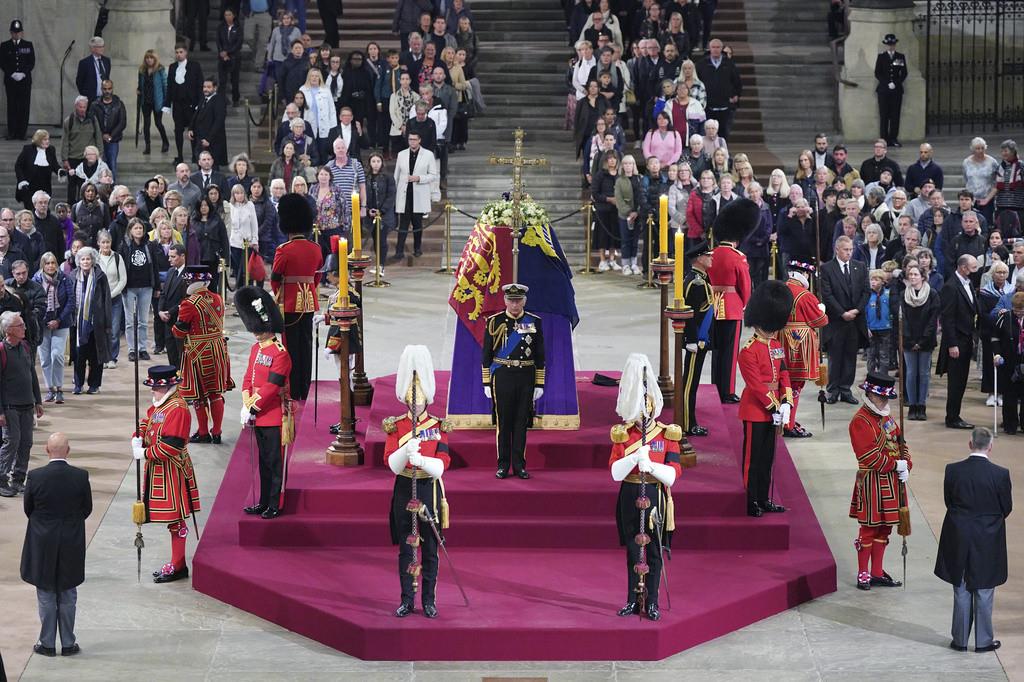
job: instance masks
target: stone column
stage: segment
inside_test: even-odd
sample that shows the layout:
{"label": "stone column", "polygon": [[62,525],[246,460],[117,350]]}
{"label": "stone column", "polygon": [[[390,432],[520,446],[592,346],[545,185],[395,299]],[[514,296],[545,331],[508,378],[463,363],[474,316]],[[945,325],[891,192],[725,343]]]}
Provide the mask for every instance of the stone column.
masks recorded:
{"label": "stone column", "polygon": [[844,138],[848,141],[868,141],[878,138],[879,118],[874,67],[876,57],[884,48],[881,41],[885,34],[892,33],[900,40],[896,48],[908,58],[908,76],[904,84],[900,130],[900,137],[911,141],[924,139],[926,111],[921,42],[912,27],[916,12],[914,0],[854,0],[849,15],[850,33],[845,43],[845,65],[842,71],[842,78],[857,84],[857,88],[840,84],[839,93],[839,108]]}

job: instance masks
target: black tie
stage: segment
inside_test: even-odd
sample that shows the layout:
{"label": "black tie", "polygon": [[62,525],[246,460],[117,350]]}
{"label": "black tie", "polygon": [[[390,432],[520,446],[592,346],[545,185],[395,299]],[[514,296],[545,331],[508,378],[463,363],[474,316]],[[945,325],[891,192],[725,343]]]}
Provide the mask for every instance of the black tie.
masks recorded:
{"label": "black tie", "polygon": [[851,274],[849,270],[849,263],[844,261],[843,266],[843,273],[846,280],[848,284],[852,284]]}
{"label": "black tie", "polygon": [[204,179],[203,184],[204,188],[209,186],[210,178],[209,174],[204,174]]}

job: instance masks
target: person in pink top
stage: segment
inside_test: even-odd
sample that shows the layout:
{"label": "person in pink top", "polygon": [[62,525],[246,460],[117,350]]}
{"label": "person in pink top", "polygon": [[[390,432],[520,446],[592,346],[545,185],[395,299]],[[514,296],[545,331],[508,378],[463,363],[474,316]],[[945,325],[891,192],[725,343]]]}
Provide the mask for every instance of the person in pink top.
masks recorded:
{"label": "person in pink top", "polygon": [[651,129],[644,137],[642,149],[645,157],[657,157],[663,166],[667,166],[677,161],[683,153],[683,144],[679,133],[671,127],[670,116],[662,110],[656,117],[656,128]]}

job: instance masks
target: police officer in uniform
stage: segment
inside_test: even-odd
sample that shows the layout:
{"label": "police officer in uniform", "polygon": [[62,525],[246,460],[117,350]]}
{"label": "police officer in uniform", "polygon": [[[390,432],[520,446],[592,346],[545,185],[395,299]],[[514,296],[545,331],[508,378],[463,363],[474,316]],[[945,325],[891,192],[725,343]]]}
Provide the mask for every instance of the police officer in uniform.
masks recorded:
{"label": "police officer in uniform", "polygon": [[707,436],[708,430],[696,422],[696,398],[704,361],[710,347],[715,315],[712,309],[713,293],[707,271],[712,265],[712,248],[707,240],[698,240],[687,249],[685,255],[691,266],[685,277],[684,294],[685,304],[694,310],[694,317],[686,326],[684,335],[686,354],[683,367],[683,392],[684,398],[681,427],[686,434],[692,436]]}
{"label": "police officer in uniform", "polygon": [[0,67],[3,71],[7,102],[7,123],[8,129],[7,140],[21,140],[26,138],[30,109],[31,85],[31,72],[35,64],[35,55],[32,43],[23,39],[23,26],[20,19],[14,19],[10,25],[11,40],[0,43]]}
{"label": "police officer in uniform", "polygon": [[882,41],[887,50],[877,56],[874,72],[878,84],[876,90],[878,97],[880,125],[880,137],[886,140],[889,146],[902,147],[898,139],[903,88],[903,83],[908,75],[905,55],[896,51],[895,47],[898,41],[895,35],[890,33],[885,36]]}
{"label": "police officer in uniform", "polygon": [[529,479],[525,459],[527,429],[531,424],[534,410],[532,405],[542,397],[545,377],[545,361],[543,337],[540,317],[524,311],[528,289],[525,285],[513,283],[503,287],[506,310],[488,318],[482,350],[482,377],[485,395],[495,403],[493,415],[497,428],[497,450],[498,464],[496,478],[505,479],[510,470],[521,479]]}

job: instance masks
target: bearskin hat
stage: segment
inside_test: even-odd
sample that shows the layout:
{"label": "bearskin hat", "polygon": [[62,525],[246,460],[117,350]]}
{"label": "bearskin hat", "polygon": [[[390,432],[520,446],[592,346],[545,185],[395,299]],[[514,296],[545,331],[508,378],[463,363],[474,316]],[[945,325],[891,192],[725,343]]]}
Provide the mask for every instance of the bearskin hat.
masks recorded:
{"label": "bearskin hat", "polygon": [[739,198],[726,205],[718,214],[713,224],[712,231],[714,239],[718,242],[725,241],[735,242],[738,246],[757,226],[760,220],[761,209],[753,201],[743,198]]}
{"label": "bearskin hat", "polygon": [[284,329],[283,317],[277,304],[269,292],[259,287],[250,285],[238,289],[234,296],[234,304],[243,324],[248,331],[254,334],[269,333],[281,333]]}
{"label": "bearskin hat", "polygon": [[313,228],[314,216],[313,211],[308,202],[303,196],[293,193],[289,193],[281,197],[278,206],[278,212],[279,226],[284,234],[301,234],[311,232]]}
{"label": "bearskin hat", "polygon": [[793,305],[793,296],[791,290],[784,282],[777,280],[766,280],[755,288],[747,305],[744,312],[744,321],[747,326],[758,328],[766,332],[775,332],[785,327],[791,313]]}

